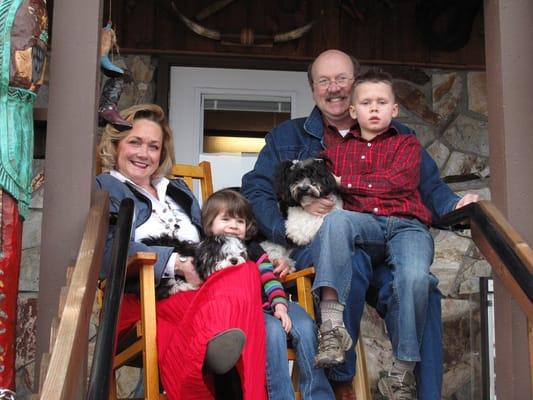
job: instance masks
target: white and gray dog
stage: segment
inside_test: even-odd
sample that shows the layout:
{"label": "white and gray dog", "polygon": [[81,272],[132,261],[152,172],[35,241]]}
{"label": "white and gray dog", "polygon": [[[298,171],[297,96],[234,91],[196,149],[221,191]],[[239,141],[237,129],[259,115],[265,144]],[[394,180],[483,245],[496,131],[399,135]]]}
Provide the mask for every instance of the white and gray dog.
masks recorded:
{"label": "white and gray dog", "polygon": [[302,208],[318,198],[331,197],[335,202],[335,207],[341,209],[342,205],[341,193],[333,175],[328,168],[329,159],[321,157],[303,160],[283,161],[276,170],[275,179],[275,188],[281,210],[286,220],[285,225],[288,238],[300,246],[310,243],[320,228],[324,217],[312,215]]}
{"label": "white and gray dog", "polygon": [[[163,235],[159,237],[149,237],[142,240],[143,243],[152,246],[159,246],[172,247],[182,256],[190,256],[195,258],[195,268],[199,277],[204,281],[213,273],[222,269],[244,263],[247,258],[247,252],[244,243],[238,238],[227,236],[214,236],[206,238],[198,244],[180,240],[170,235]],[[179,276],[173,277],[164,277],[156,289],[156,296],[159,300],[181,291],[185,291],[197,289],[197,287],[187,282]],[[135,288],[131,286],[129,291],[135,292]]]}
{"label": "white and gray dog", "polygon": [[205,281],[211,274],[222,269],[244,263],[248,257],[246,247],[242,240],[232,236],[212,236],[203,240],[198,247],[196,253],[196,270],[201,279]]}

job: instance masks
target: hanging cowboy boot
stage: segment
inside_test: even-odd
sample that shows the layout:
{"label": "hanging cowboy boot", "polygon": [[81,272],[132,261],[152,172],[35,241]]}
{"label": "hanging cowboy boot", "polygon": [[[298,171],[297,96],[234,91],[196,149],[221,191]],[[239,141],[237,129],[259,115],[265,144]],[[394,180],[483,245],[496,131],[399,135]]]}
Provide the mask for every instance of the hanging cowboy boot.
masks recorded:
{"label": "hanging cowboy boot", "polygon": [[112,27],[111,21],[102,29],[101,36],[101,44],[100,55],[101,53],[100,64],[101,68],[104,74],[109,77],[120,77],[124,75],[124,70],[112,63],[109,57],[109,53],[113,47],[117,47],[115,33]]}
{"label": "hanging cowboy boot", "polygon": [[106,123],[110,123],[115,129],[121,131],[127,130],[132,128],[132,124],[121,117],[118,111],[118,104],[123,87],[123,78],[109,78],[104,85],[100,99],[100,103],[98,112],[100,117],[99,125],[103,127]]}
{"label": "hanging cowboy boot", "polygon": [[108,55],[103,55],[105,56],[101,56],[100,62],[100,66],[104,74],[109,77],[119,77],[123,75],[124,74],[124,70],[112,63]]}

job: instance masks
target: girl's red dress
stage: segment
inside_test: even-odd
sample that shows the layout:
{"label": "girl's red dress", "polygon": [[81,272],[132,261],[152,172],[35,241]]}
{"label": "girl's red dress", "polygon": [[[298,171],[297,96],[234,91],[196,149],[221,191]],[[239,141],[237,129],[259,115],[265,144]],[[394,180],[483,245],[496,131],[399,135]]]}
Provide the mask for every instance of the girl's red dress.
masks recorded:
{"label": "girl's red dress", "polygon": [[[207,342],[217,334],[230,328],[241,328],[247,337],[242,354],[237,364],[237,369],[241,378],[244,400],[266,400],[265,379],[265,332],[261,298],[261,284],[257,265],[250,261],[240,265],[224,269],[211,275],[199,289],[194,291],[180,292],[166,299],[158,301],[156,305],[157,323],[157,340],[160,376],[169,400],[205,400],[214,399],[214,388],[208,383],[212,380],[202,372]],[[123,298],[119,319],[118,332],[119,336],[130,328],[140,317],[140,305],[137,296],[126,294]]]}

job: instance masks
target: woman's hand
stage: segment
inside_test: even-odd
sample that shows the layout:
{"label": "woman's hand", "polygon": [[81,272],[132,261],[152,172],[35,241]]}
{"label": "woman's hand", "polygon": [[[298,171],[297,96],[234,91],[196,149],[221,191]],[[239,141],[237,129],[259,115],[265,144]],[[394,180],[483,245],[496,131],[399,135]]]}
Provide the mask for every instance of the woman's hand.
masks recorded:
{"label": "woman's hand", "polygon": [[316,216],[323,216],[329,213],[333,208],[335,204],[333,200],[329,197],[319,198],[314,200],[307,204],[302,206],[306,212]]}
{"label": "woman's hand", "polygon": [[283,328],[286,333],[289,333],[292,327],[292,322],[287,312],[287,307],[283,304],[277,304],[274,309],[274,316],[280,320]]}
{"label": "woman's hand", "polygon": [[272,263],[274,267],[273,271],[275,275],[281,278],[285,277],[287,275],[291,272],[290,269],[291,269],[288,261],[286,258],[282,257],[277,259],[272,260]]}
{"label": "woman's hand", "polygon": [[186,281],[191,284],[198,287],[202,284],[202,280],[200,278],[197,273],[194,265],[194,261],[195,261],[193,257],[182,257],[178,255],[176,259],[175,268],[174,266],[175,275],[183,276]]}

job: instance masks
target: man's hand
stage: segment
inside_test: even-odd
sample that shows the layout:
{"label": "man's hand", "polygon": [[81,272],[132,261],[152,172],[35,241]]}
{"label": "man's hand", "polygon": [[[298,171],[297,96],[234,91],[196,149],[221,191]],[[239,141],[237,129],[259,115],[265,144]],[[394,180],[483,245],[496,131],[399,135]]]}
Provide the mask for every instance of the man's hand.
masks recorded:
{"label": "man's hand", "polygon": [[287,307],[283,304],[277,304],[275,307],[274,312],[274,316],[280,320],[283,328],[286,333],[289,333],[292,327],[292,322],[287,312]]}
{"label": "man's hand", "polygon": [[195,269],[194,264],[194,257],[186,257],[186,261],[182,261],[179,259],[183,257],[178,256],[176,259],[175,268],[174,266],[175,275],[183,276],[186,281],[191,284],[198,287],[202,284],[202,281],[198,275]]}
{"label": "man's hand", "polygon": [[312,201],[307,204],[302,206],[306,212],[316,216],[323,216],[329,213],[333,208],[335,204],[331,198],[327,197],[316,199]]}
{"label": "man's hand", "polygon": [[471,193],[467,193],[458,201],[455,207],[455,211],[456,210],[467,205],[471,203],[475,203],[479,201],[480,201],[480,196],[476,194]]}
{"label": "man's hand", "polygon": [[273,271],[275,275],[281,278],[282,278],[289,274],[290,272],[290,267],[289,263],[287,259],[283,257],[280,258],[272,260],[272,263],[274,267]]}

